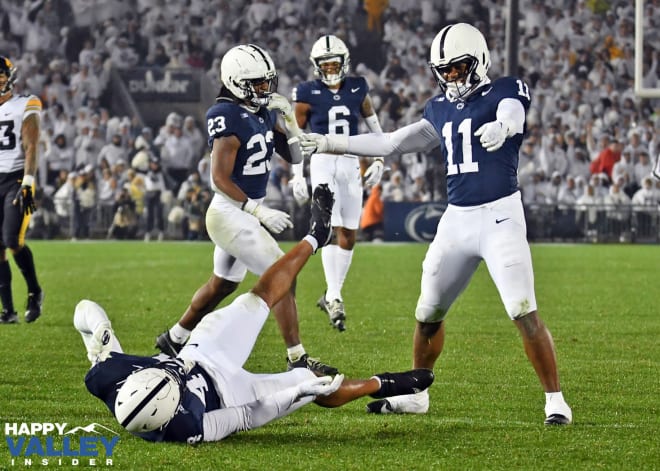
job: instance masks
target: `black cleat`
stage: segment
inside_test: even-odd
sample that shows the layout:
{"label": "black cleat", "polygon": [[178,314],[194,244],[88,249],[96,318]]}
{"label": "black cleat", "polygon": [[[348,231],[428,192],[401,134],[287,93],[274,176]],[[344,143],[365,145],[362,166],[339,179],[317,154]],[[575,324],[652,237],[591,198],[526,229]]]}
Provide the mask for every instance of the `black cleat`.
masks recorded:
{"label": "black cleat", "polygon": [[325,246],[330,242],[332,236],[331,217],[334,200],[333,194],[327,184],[321,184],[314,188],[311,204],[311,213],[310,228],[308,234],[315,238],[318,243],[318,248]]}
{"label": "black cleat", "polygon": [[552,414],[545,419],[544,424],[547,425],[567,425],[571,423],[571,420],[567,417],[561,414]]}
{"label": "black cleat", "polygon": [[386,399],[382,399],[375,401],[373,401],[367,404],[366,409],[367,413],[384,414],[393,413],[395,412],[390,402]]}
{"label": "black cleat", "polygon": [[338,369],[329,365],[327,365],[314,358],[309,357],[308,353],[304,355],[294,362],[288,359],[287,360],[287,370],[291,370],[295,368],[304,368],[308,369],[318,376],[332,376],[338,374]]}
{"label": "black cleat", "polygon": [[43,301],[44,301],[45,295],[42,289],[39,293],[28,293],[28,297],[26,305],[25,321],[28,323],[33,322],[39,318],[41,314]]}
{"label": "black cleat", "polygon": [[381,386],[378,392],[370,395],[374,398],[383,398],[402,395],[415,394],[427,389],[434,382],[434,375],[433,370],[421,368],[399,373],[384,373],[376,375],[380,380]]}
{"label": "black cleat", "polygon": [[183,347],[183,345],[176,342],[170,337],[169,332],[170,331],[166,331],[157,337],[155,347],[159,349],[163,353],[171,357],[176,357]]}
{"label": "black cleat", "polygon": [[14,324],[18,323],[18,317],[16,312],[10,312],[6,310],[2,310],[1,314],[0,315],[0,324]]}

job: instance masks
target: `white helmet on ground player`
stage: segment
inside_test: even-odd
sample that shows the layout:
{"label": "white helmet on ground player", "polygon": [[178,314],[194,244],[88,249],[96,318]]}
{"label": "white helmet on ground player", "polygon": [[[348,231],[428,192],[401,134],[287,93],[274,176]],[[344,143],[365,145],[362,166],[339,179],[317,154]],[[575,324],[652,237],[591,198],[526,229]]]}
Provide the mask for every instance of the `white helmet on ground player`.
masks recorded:
{"label": "white helmet on ground player", "polygon": [[[314,68],[314,73],[325,85],[332,86],[338,84],[344,79],[348,72],[350,67],[350,57],[348,49],[343,41],[335,35],[324,35],[315,42],[311,49],[310,58]],[[338,73],[331,74],[325,73],[321,70],[321,65],[326,62],[335,62],[340,61],[340,68]]]}
{"label": "white helmet on ground player", "polygon": [[180,404],[182,396],[182,383],[175,373],[167,369],[150,367],[136,371],[129,376],[119,390],[115,402],[115,415],[119,423],[131,433],[141,433],[155,430],[167,424],[174,416]]}
{"label": "white helmet on ground player", "polygon": [[[270,95],[277,90],[277,72],[273,61],[268,53],[261,47],[251,44],[237,46],[229,50],[222,59],[220,67],[220,78],[225,87],[237,98],[255,107],[268,105]],[[259,86],[267,83],[267,88],[263,89]]]}
{"label": "white helmet on ground player", "polygon": [[490,64],[490,56],[486,41],[482,33],[474,26],[464,23],[459,23],[444,27],[435,37],[431,46],[429,65],[440,87],[447,95],[451,99],[465,98],[470,94],[486,79]]}

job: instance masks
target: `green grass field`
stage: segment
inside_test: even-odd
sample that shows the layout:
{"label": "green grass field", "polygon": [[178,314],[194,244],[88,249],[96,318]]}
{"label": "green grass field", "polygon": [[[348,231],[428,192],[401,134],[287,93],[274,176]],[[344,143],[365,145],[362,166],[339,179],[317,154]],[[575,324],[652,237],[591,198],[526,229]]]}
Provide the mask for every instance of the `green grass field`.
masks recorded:
{"label": "green grass field", "polygon": [[[426,416],[376,416],[365,414],[367,398],[330,411],[311,405],[294,414],[256,430],[237,434],[221,442],[195,446],[147,443],[122,431],[102,403],[86,392],[83,379],[88,366],[81,340],[72,325],[73,308],[78,300],[89,297],[105,307],[126,352],[152,355],[155,336],[177,319],[197,287],[210,276],[212,244],[208,243],[77,242],[31,242],[46,297],[43,316],[34,324],[0,325],[0,424],[19,422],[65,422],[72,426],[97,422],[120,433],[111,469],[277,470],[469,470],[530,469],[575,470],[646,470],[659,468],[660,322],[657,301],[660,246],[536,245],[533,250],[539,311],[555,338],[564,393],[574,412],[574,426],[559,428],[543,427],[544,396],[524,353],[516,330],[506,315],[484,266],[447,317],[447,345],[436,369],[437,379],[431,389],[431,409]],[[411,362],[411,337],[422,261],[426,246],[420,245],[358,245],[344,292],[348,315],[346,333],[335,332],[315,305],[324,285],[319,255],[312,258],[297,282],[302,339],[309,353],[336,366],[349,377],[367,377],[376,372],[409,369]],[[285,369],[285,350],[274,321],[270,318],[247,366],[253,372],[271,372]],[[13,464],[6,440],[0,444],[0,469],[27,469],[21,457]],[[26,285],[12,261],[15,302],[22,309]],[[72,458],[62,458],[63,465],[41,466],[36,458],[32,468],[68,469]],[[249,277],[239,291],[245,291],[256,278]],[[90,467],[84,458],[76,469]]]}

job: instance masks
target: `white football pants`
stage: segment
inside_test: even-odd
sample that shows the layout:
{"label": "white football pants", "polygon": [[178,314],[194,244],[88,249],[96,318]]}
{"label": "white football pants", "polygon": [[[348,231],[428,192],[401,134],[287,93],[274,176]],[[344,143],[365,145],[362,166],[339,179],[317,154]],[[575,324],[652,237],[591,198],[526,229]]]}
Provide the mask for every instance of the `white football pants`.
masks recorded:
{"label": "white football pants", "polygon": [[537,309],[534,287],[534,278],[531,255],[526,236],[526,225],[520,191],[509,196],[477,207],[460,207],[449,205],[439,222],[436,234],[428,249],[424,260],[420,294],[416,309],[416,319],[421,322],[437,322],[443,320],[450,307],[467,286],[480,262],[484,261],[497,288],[507,313],[511,319],[516,319]]}

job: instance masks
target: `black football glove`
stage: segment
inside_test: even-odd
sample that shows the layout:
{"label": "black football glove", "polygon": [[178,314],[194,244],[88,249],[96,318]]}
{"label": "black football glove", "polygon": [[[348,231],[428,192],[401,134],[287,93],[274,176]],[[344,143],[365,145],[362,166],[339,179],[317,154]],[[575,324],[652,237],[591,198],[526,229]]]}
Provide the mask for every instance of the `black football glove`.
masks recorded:
{"label": "black football glove", "polygon": [[19,190],[16,195],[15,199],[13,201],[13,205],[19,205],[22,213],[26,215],[29,215],[36,211],[36,206],[33,195],[33,191],[31,186],[23,185]]}

